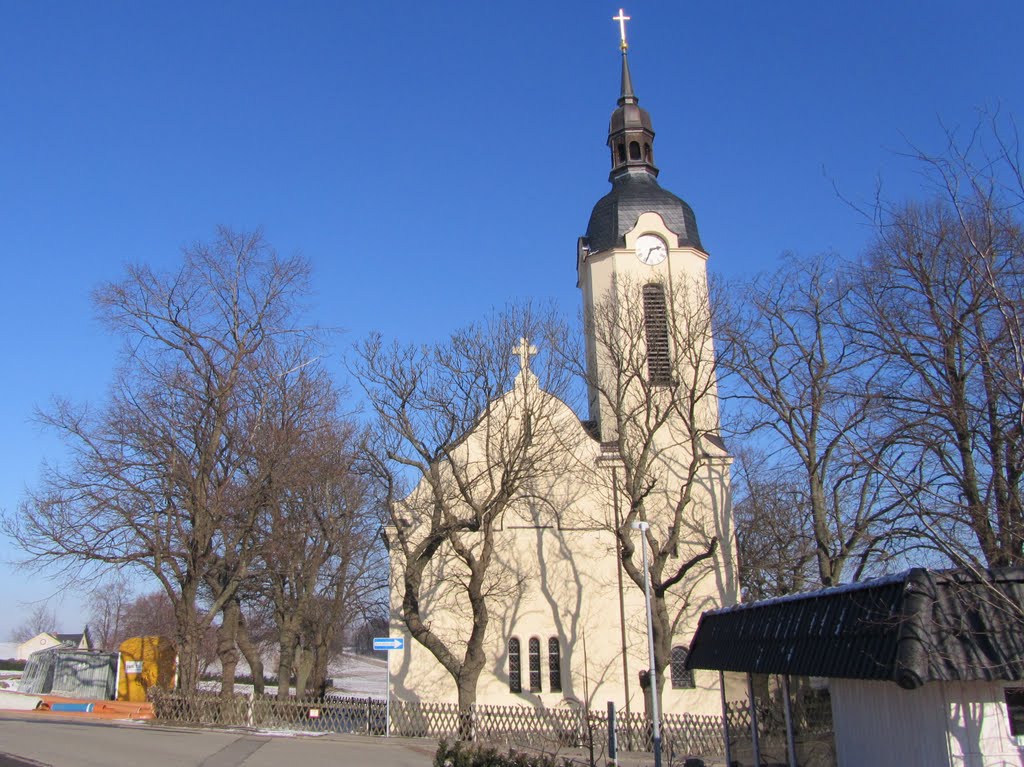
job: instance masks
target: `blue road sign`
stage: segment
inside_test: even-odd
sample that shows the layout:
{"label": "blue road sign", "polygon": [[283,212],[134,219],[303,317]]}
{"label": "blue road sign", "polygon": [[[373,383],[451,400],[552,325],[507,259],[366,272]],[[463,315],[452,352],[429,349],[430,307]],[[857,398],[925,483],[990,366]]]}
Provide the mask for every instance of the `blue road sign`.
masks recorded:
{"label": "blue road sign", "polygon": [[373,651],[381,651],[404,650],[404,637],[377,637],[373,639]]}

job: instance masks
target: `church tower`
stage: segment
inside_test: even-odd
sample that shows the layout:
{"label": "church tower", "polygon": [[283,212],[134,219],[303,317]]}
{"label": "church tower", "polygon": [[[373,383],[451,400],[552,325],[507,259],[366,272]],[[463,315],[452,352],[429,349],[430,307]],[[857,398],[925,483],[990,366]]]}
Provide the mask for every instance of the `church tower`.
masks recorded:
{"label": "church tower", "polygon": [[[659,185],[654,156],[654,131],[649,113],[640,106],[631,79],[624,28],[621,45],[621,86],[617,105],[611,116],[607,142],[610,153],[612,189],[593,208],[585,235],[578,240],[577,269],[585,315],[590,418],[602,441],[614,441],[617,431],[608,393],[616,387],[609,365],[607,343],[602,343],[595,311],[601,306],[617,302],[624,313],[632,302],[643,315],[633,352],[646,355],[646,386],[635,396],[648,396],[650,388],[671,385],[678,365],[692,363],[693,350],[683,349],[667,324],[674,322],[689,325],[687,347],[695,343],[699,352],[711,356],[710,321],[693,322],[695,314],[707,315],[706,253],[700,241],[694,212],[686,202]],[[717,433],[717,402],[711,390],[702,405],[701,429]],[[636,294],[638,300],[630,302],[628,294]],[[620,314],[619,320],[626,324],[630,320]]]}
{"label": "church tower", "polygon": [[[578,240],[577,271],[583,302],[590,432],[599,440],[611,490],[616,555],[627,586],[620,587],[623,623],[641,635],[645,624],[630,620],[627,598],[644,592],[645,560],[649,562],[653,607],[649,664],[634,645],[622,654],[632,659],[630,669],[654,667],[666,710],[704,711],[719,693],[716,679],[690,677],[685,667],[687,648],[701,611],[735,603],[738,593],[729,475],[731,461],[720,436],[717,384],[705,253],[691,206],[659,184],[654,148],[655,133],[649,113],[641,107],[633,84],[623,26],[627,18],[620,10],[621,88],[608,130],[611,190],[594,205],[585,235]],[[649,676],[641,682],[649,714],[654,709]],[[622,676],[628,686],[632,673],[624,669]]]}

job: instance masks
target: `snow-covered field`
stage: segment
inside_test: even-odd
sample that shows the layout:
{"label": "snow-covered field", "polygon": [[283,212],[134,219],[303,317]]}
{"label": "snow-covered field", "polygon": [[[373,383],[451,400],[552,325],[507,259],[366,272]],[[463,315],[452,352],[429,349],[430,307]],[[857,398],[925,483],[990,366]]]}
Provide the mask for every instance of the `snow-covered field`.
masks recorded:
{"label": "snow-covered field", "polygon": [[345,653],[329,666],[330,673],[334,681],[335,691],[353,695],[372,697],[383,699],[386,695],[387,683],[386,672],[386,661],[373,657]]}
{"label": "snow-covered field", "polygon": [[21,671],[0,671],[0,690],[17,691],[17,686],[21,676]]}
{"label": "snow-covered field", "polygon": [[[386,696],[386,660],[346,652],[332,660],[328,669],[334,685],[331,694],[359,697],[368,697],[383,700]],[[273,674],[276,670],[276,659],[264,659],[266,674]],[[252,684],[235,684],[235,692],[244,694],[252,691]],[[245,661],[240,661],[237,671],[237,675],[249,675],[249,669]],[[202,688],[214,691],[219,690],[219,682],[203,682]],[[277,687],[268,685],[265,693],[272,694],[276,693]],[[219,669],[211,667],[207,672],[215,674]]]}

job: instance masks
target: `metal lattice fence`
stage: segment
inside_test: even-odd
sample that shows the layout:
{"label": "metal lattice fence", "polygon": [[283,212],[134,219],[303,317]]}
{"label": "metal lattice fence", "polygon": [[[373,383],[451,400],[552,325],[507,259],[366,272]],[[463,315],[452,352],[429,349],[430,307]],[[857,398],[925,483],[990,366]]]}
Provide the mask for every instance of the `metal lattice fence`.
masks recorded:
{"label": "metal lattice fence", "polygon": [[[466,739],[533,749],[584,748],[591,742],[601,744],[607,740],[608,717],[605,711],[586,711],[578,707],[552,709],[536,707],[476,705],[462,711],[456,704],[392,701],[390,711],[390,733],[407,737]],[[377,735],[385,734],[386,703],[377,699],[341,697],[279,699],[267,696],[237,695],[226,698],[215,692],[180,693],[156,690],[153,699],[156,717],[161,723],[310,731],[327,731]],[[721,717],[670,713],[662,719],[663,746],[669,754],[723,755],[724,737]],[[652,748],[650,720],[640,713],[616,717],[616,733],[621,748],[633,751],[648,751]],[[737,713],[739,720],[745,715],[741,709]]]}
{"label": "metal lattice fence", "polygon": [[190,694],[162,691],[155,688],[152,700],[156,719],[162,723],[228,727],[244,727],[301,731],[344,732],[376,735],[385,733],[385,702],[376,699],[340,697],[278,699],[270,696],[238,695],[224,697],[215,692],[197,692]]}

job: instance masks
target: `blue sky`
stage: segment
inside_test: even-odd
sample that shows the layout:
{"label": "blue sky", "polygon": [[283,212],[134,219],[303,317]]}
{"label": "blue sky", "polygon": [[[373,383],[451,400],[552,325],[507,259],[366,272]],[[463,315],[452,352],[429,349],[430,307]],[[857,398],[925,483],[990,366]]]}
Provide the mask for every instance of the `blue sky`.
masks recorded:
{"label": "blue sky", "polygon": [[[210,238],[219,223],[242,229],[260,227],[278,251],[303,253],[314,266],[313,316],[322,324],[345,328],[336,356],[339,373],[344,345],[375,329],[408,340],[428,340],[514,298],[553,299],[569,313],[576,311],[575,244],[607,182],[606,126],[619,89],[617,5],[584,0],[553,3],[368,2],[67,3],[0,0],[0,254],[5,272],[0,400],[0,508],[14,511],[43,460],[60,461],[60,446],[31,423],[32,411],[55,394],[101,405],[116,358],[116,344],[94,321],[88,291],[132,262],[174,265],[184,244]],[[693,205],[714,272],[737,276],[772,267],[783,251],[860,253],[871,228],[840,196],[869,204],[879,183],[891,199],[920,195],[917,168],[899,155],[912,143],[936,153],[944,146],[942,124],[970,129],[981,106],[1024,117],[1019,57],[1024,5],[1018,2],[778,3],[642,1],[628,7],[633,85],[653,119],[661,183]],[[60,592],[60,585],[9,567],[18,552],[0,540],[0,641],[24,618],[24,602]],[[80,629],[82,596],[71,591],[52,601],[66,631]]]}

